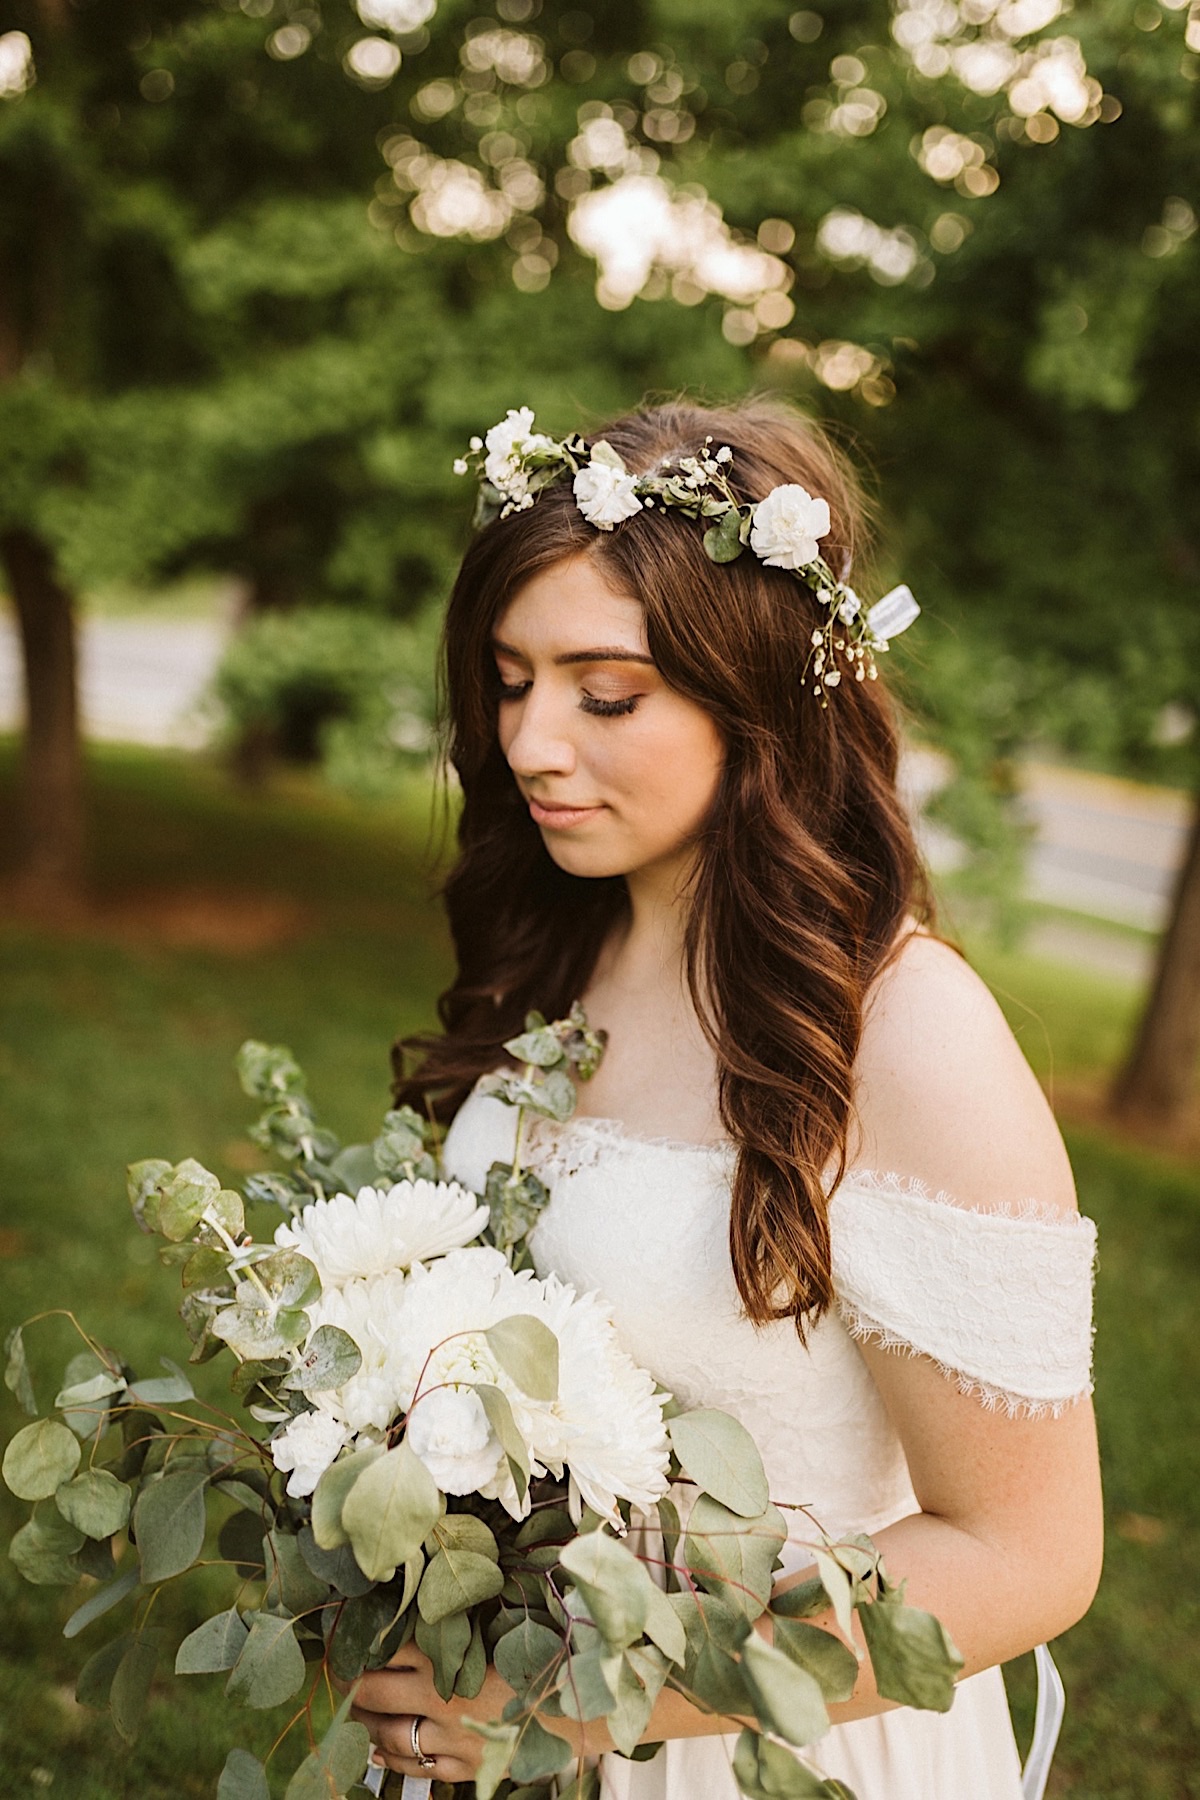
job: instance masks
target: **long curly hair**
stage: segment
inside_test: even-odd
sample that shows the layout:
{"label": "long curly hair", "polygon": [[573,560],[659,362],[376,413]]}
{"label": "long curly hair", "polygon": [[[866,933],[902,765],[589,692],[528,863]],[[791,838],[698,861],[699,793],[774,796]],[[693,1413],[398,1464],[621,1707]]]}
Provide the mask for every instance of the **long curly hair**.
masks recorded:
{"label": "long curly hair", "polygon": [[[687,904],[685,959],[692,1001],[718,1063],[720,1119],[736,1148],[728,1243],[744,1311],[757,1323],[793,1317],[800,1335],[832,1300],[827,1195],[845,1170],[854,1103],[854,1067],[867,995],[911,911],[926,916],[929,902],[911,829],[896,789],[898,741],[894,709],[880,681],[844,679],[825,707],[801,682],[822,608],[792,574],[767,567],[750,553],[721,566],[706,557],[698,525],[671,511],[644,511],[603,533],[586,523],[565,480],[542,492],[533,508],[487,525],[471,541],[450,598],[443,639],[450,761],[462,786],[458,857],[443,891],[459,969],[438,1007],[444,1036],[401,1039],[394,1052],[396,1098],[450,1119],[478,1077],[506,1061],[502,1046],[533,1007],[557,1017],[586,989],[600,950],[628,908],[624,878],[584,879],[561,870],[548,853],[497,743],[498,681],[490,641],[496,619],[530,577],[568,557],[588,555],[616,589],[642,601],[649,650],[665,682],[709,712],[727,747],[718,789],[698,839]],[[758,398],[720,410],[683,402],[644,407],[598,431],[637,473],[700,451],[707,437],[733,448],[732,483],[740,499],[754,502],[782,483],[797,483],[828,501],[833,525],[821,550],[843,580],[859,554],[865,508],[843,455],[813,426],[780,401]]]}

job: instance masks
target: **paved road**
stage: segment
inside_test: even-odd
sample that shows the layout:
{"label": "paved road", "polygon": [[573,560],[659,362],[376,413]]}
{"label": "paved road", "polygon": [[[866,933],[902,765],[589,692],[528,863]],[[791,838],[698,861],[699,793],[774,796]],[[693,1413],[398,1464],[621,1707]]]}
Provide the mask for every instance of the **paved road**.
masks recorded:
{"label": "paved road", "polygon": [[[1035,763],[1027,768],[1023,804],[1035,832],[1028,865],[1032,896],[1101,918],[1157,931],[1165,917],[1174,876],[1183,853],[1189,810],[1185,795]],[[85,730],[95,738],[191,747],[202,743],[207,733],[200,705],[225,641],[226,627],[214,622],[122,619],[85,621],[81,645],[81,689]],[[18,647],[10,619],[0,614],[0,731],[20,728],[21,695]],[[915,810],[945,779],[945,763],[932,753],[914,749],[905,762],[904,787]],[[920,826],[924,847],[934,869],[951,868],[961,852],[951,837],[927,821]],[[1122,948],[1110,937],[1106,959],[1132,976],[1144,972],[1145,952],[1133,940]]]}

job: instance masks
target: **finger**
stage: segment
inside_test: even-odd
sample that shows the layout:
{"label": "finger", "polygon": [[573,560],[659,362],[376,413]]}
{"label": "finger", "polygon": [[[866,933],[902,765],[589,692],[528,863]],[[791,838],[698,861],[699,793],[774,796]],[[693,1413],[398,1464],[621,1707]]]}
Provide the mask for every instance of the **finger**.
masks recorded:
{"label": "finger", "polygon": [[382,1713],[396,1713],[423,1714],[427,1709],[424,1703],[433,1699],[432,1692],[417,1674],[410,1671],[384,1669],[371,1672],[362,1677],[356,1695],[356,1703],[371,1711]]}

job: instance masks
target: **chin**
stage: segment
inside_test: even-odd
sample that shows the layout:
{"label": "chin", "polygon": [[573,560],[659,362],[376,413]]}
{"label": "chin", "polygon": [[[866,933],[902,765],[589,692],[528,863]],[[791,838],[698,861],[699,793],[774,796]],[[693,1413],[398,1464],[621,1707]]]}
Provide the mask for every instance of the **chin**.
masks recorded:
{"label": "chin", "polygon": [[548,854],[558,867],[566,872],[583,879],[601,879],[630,873],[627,862],[610,851],[606,853],[599,847],[565,842],[557,844],[544,835],[543,840]]}

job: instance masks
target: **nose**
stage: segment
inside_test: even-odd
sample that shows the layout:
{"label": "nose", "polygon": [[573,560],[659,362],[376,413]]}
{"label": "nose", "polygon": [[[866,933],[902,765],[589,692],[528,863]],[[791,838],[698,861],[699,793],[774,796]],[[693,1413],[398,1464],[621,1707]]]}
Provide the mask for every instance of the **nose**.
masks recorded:
{"label": "nose", "polygon": [[501,712],[501,743],[509,765],[519,779],[533,779],[545,775],[568,776],[574,772],[576,761],[575,748],[568,727],[570,710],[549,691],[538,692],[536,685],[523,699],[512,702]]}

